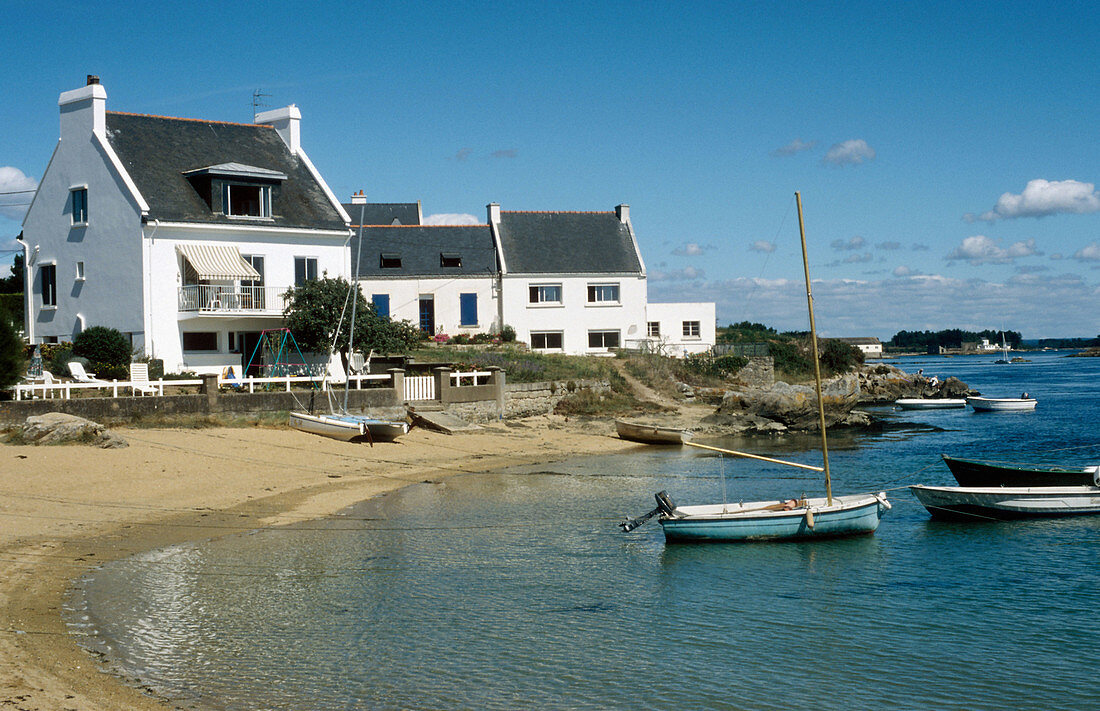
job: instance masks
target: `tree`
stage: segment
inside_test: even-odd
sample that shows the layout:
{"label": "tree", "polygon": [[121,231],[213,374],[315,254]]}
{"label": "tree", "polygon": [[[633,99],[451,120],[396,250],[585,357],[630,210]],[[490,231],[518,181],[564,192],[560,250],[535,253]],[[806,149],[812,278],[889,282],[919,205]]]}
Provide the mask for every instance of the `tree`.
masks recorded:
{"label": "tree", "polygon": [[85,358],[93,364],[101,364],[117,367],[124,367],[130,362],[132,350],[128,340],[119,330],[102,326],[93,326],[83,331],[74,338],[72,350],[73,355]]}
{"label": "tree", "polygon": [[19,382],[24,371],[23,345],[11,321],[4,315],[0,313],[0,389],[5,389]]}
{"label": "tree", "polygon": [[22,293],[24,289],[24,258],[22,254],[17,254],[10,268],[10,276],[6,276],[0,279],[0,293]]}
{"label": "tree", "polygon": [[355,349],[382,353],[408,352],[420,339],[419,331],[406,321],[397,322],[377,314],[372,304],[367,303],[359,288],[352,290],[349,282],[341,277],[333,278],[326,277],[308,281],[288,291],[284,320],[302,349],[317,353],[328,353],[334,346],[346,359],[349,340],[352,305],[349,296],[353,292],[357,300],[354,336]]}

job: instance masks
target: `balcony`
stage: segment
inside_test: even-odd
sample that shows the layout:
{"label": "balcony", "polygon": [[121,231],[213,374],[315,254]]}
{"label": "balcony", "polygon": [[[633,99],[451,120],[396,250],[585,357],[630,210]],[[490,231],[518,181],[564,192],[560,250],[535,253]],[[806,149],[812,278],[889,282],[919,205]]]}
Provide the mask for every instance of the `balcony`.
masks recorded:
{"label": "balcony", "polygon": [[210,314],[281,315],[284,309],[288,287],[242,286],[228,285],[190,285],[180,287],[178,291],[178,308],[180,312]]}

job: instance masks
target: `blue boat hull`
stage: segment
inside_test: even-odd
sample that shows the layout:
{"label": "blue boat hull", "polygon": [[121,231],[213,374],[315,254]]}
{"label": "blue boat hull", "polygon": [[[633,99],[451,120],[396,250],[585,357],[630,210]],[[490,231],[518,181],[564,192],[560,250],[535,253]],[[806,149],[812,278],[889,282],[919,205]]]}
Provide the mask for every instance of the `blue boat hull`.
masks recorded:
{"label": "blue boat hull", "polygon": [[[834,498],[834,506],[826,506],[824,500],[811,501],[808,509],[812,516],[807,516],[807,508],[760,512],[757,504],[741,504],[729,507],[727,514],[717,510],[712,513],[696,512],[691,509],[703,510],[716,507],[691,507],[677,508],[673,515],[663,515],[660,520],[667,542],[709,542],[790,540],[852,536],[872,534],[877,528],[882,515],[889,506],[883,495],[862,495]],[[773,505],[779,502],[758,502],[764,505]],[[738,511],[738,506],[746,511]]]}

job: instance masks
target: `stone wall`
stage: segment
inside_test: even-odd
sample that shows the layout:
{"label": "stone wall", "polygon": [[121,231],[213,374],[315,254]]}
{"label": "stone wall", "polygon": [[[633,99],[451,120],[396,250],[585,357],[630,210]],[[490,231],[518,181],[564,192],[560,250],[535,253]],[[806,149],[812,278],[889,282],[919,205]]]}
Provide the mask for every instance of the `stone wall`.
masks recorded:
{"label": "stone wall", "polygon": [[737,378],[745,385],[749,387],[766,389],[775,384],[773,357],[769,356],[754,356],[748,358],[749,363],[737,372]]}
{"label": "stone wall", "polygon": [[[610,382],[595,380],[579,380],[575,381],[549,381],[533,383],[507,383],[504,388],[504,417],[510,419],[551,413],[561,398],[580,389],[589,389],[599,392],[606,392],[610,390]],[[446,406],[446,411],[469,422],[486,422],[501,419],[499,403],[494,399],[475,402],[451,403]]]}

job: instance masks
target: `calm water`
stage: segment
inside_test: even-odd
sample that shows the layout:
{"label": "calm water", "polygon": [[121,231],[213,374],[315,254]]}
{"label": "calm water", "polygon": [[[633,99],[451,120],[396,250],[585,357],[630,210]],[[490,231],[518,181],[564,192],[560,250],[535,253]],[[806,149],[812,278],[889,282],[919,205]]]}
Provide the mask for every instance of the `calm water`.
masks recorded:
{"label": "calm water", "polygon": [[[185,703],[215,709],[379,709],[681,708],[718,709],[858,708],[1073,709],[1096,707],[1100,694],[1096,665],[1100,644],[1100,517],[1030,522],[961,524],[933,522],[905,489],[892,492],[893,508],[874,537],[818,543],[666,545],[656,522],[624,536],[615,522],[653,508],[652,493],[664,488],[680,503],[721,501],[724,479],[729,500],[818,493],[821,484],[793,470],[688,451],[640,449],[635,454],[588,459],[414,487],[360,506],[338,521],[164,549],[97,570],[74,600],[73,626],[96,632],[95,644],[119,670]],[[830,439],[835,492],[854,493],[916,483],[953,484],[939,453],[1034,461],[1100,462],[1100,359],[1066,359],[1044,353],[1028,364],[992,365],[993,358],[910,358],[897,363],[907,370],[960,378],[991,396],[1014,396],[1026,389],[1041,402],[1033,413],[879,412],[909,428]],[[727,444],[818,462],[813,440],[727,440]]]}

